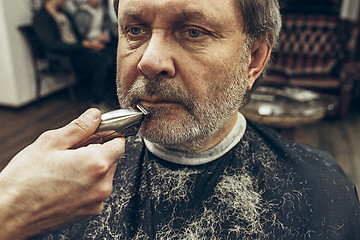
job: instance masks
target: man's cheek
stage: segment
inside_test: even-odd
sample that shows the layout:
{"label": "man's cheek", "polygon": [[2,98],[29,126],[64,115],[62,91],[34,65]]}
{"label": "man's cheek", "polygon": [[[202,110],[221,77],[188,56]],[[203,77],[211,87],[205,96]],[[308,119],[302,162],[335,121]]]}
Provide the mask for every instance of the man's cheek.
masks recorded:
{"label": "man's cheek", "polygon": [[133,79],[135,78],[133,74],[126,74],[126,72],[122,70],[119,70],[118,72],[117,83],[118,93],[124,94],[128,91],[135,80]]}

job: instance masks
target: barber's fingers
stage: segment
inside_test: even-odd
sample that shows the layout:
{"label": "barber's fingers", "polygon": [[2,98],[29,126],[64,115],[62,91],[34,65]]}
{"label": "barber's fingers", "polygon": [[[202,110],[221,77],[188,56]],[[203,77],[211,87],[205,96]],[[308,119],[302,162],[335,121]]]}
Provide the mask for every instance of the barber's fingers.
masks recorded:
{"label": "barber's fingers", "polygon": [[[100,144],[91,144],[85,147],[79,148],[76,152],[72,151],[73,155],[75,153],[79,155],[78,157],[83,156],[88,156],[85,158],[92,159],[96,162],[103,161],[107,162],[103,164],[108,167],[105,167],[106,171],[115,163],[121,158],[125,151],[125,139],[122,137],[118,137],[120,138],[115,138],[107,142]],[[86,161],[89,162],[89,160]]]}
{"label": "barber's fingers", "polygon": [[115,162],[121,158],[125,151],[125,139],[123,138],[116,138],[103,144],[104,154],[106,156],[110,159],[111,159],[115,160],[112,162]]}
{"label": "barber's fingers", "polygon": [[97,128],[100,123],[101,119],[101,114],[99,110],[94,108],[90,108],[79,117],[64,127],[56,130],[48,131],[42,134],[39,138],[37,142],[44,146],[61,150],[70,148],[77,143],[85,139],[93,134]]}
{"label": "barber's fingers", "polygon": [[[73,167],[76,173],[82,180],[88,189],[95,187],[95,191],[89,192],[86,198],[90,199],[93,202],[100,202],[106,200],[110,195],[112,188],[112,183],[118,161],[122,156],[125,150],[125,138],[116,138],[103,144],[92,144],[78,149],[63,151],[65,158],[69,165],[73,164],[77,158],[78,160]],[[85,174],[78,174],[83,173]]]}
{"label": "barber's fingers", "polygon": [[66,157],[71,163],[75,161],[70,159],[80,159],[77,164],[81,167],[85,167],[86,169],[85,171],[88,173],[90,178],[100,179],[104,177],[108,172],[111,167],[121,158],[125,150],[125,138],[115,138],[105,143],[99,144],[91,144],[87,146],[75,149],[69,151],[65,151],[65,154],[69,154]]}

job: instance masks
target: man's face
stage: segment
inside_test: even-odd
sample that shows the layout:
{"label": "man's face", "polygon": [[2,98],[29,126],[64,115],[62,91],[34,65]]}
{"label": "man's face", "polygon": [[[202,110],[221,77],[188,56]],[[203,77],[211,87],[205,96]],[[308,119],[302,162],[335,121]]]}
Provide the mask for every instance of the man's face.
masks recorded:
{"label": "man's face", "polygon": [[117,82],[119,99],[122,107],[134,106],[139,103],[149,110],[151,114],[142,125],[140,132],[145,139],[162,144],[191,146],[195,152],[209,138],[229,127],[229,121],[235,117],[238,109],[241,105],[248,86],[248,74],[249,52],[244,45],[245,38],[235,4],[233,0],[120,0],[118,13],[119,21],[119,39],[117,65]]}

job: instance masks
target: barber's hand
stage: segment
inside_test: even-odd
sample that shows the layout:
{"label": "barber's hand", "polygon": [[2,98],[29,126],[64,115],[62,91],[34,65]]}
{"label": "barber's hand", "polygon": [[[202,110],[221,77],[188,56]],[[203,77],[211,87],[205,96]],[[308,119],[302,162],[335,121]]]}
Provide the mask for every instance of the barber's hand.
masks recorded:
{"label": "barber's hand", "polygon": [[94,144],[76,149],[71,149],[74,145],[90,136],[96,129],[100,122],[100,112],[96,109],[90,109],[81,116],[63,128],[43,133],[37,140],[14,157],[8,165],[0,174],[0,239],[25,239],[30,236],[54,230],[72,223],[87,219],[101,212],[103,208],[103,202],[111,195],[113,177],[115,172],[117,161],[122,155],[125,147],[123,138],[116,138],[103,144]]}

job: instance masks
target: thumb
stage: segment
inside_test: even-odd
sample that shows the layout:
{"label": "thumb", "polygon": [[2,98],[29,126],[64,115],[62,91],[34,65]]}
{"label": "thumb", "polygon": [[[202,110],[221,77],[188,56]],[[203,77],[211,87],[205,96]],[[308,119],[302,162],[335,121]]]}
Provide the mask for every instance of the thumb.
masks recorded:
{"label": "thumb", "polygon": [[91,108],[86,111],[80,116],[64,127],[50,132],[53,137],[50,137],[48,144],[58,149],[68,149],[70,148],[79,142],[87,138],[93,134],[97,128],[100,123],[101,119],[101,114],[99,110],[94,108]]}

